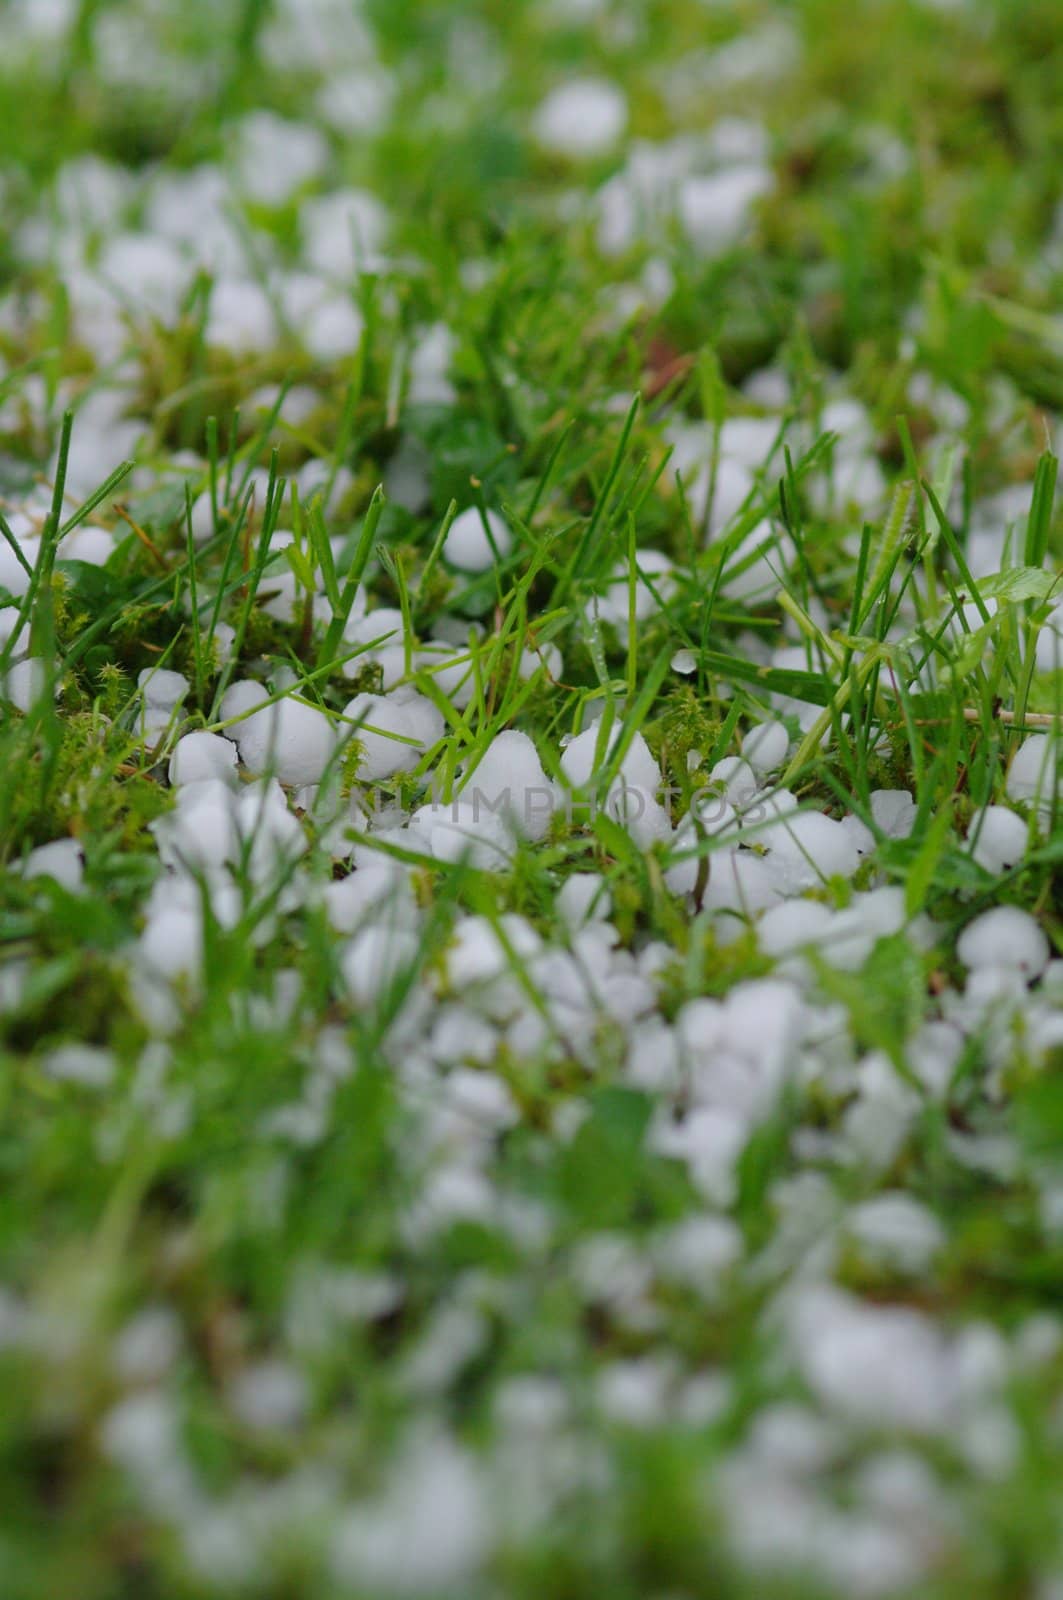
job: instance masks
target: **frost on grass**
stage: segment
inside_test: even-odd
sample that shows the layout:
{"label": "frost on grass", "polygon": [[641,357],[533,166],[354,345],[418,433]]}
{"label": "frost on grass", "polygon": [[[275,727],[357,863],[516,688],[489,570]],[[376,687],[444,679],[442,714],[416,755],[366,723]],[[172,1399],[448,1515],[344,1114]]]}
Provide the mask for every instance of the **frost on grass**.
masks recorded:
{"label": "frost on grass", "polygon": [[1060,389],[1058,176],[1042,145],[1063,60],[1042,7],[858,3],[843,9],[681,5],[353,6],[330,0],[81,7],[21,0],[4,14],[0,284],[0,1003],[8,1222],[0,1233],[4,1594],[110,1593],[533,1596],[552,1594],[1054,1595],[1059,1586],[1063,989],[1058,896],[1061,610],[1054,454]]}

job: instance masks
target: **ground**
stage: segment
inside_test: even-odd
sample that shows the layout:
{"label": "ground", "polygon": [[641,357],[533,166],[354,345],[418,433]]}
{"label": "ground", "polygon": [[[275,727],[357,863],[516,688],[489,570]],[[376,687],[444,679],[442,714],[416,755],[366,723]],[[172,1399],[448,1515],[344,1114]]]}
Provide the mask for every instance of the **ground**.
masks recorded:
{"label": "ground", "polygon": [[1063,622],[1055,456],[1063,394],[1063,12],[1047,0],[9,0],[0,12],[0,1291],[0,1593],[8,1600],[269,1596],[521,1600],[880,1597],[1058,1600],[1063,1591],[1063,921],[1058,883]]}

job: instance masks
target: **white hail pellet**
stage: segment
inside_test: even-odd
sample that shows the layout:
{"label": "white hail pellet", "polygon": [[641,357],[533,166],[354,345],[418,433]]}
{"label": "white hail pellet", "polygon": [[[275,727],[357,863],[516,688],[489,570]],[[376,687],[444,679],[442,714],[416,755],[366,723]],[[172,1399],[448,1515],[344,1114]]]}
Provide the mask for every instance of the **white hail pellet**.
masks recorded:
{"label": "white hail pellet", "polygon": [[312,198],[303,203],[300,210],[300,227],[303,238],[303,257],[314,270],[345,285],[367,268],[382,249],[387,231],[387,216],[379,201],[367,191],[347,189]]}
{"label": "white hail pellet", "polygon": [[[662,602],[672,594],[676,585],[671,576],[673,568],[671,560],[660,551],[643,548],[636,553],[637,575],[634,587],[634,615],[636,621],[645,621],[660,611]],[[630,572],[626,561],[614,565],[612,576],[604,593],[596,602],[599,617],[619,627],[627,625],[631,612]]]}
{"label": "white hail pellet", "polygon": [[[236,743],[242,763],[256,776],[271,774],[282,783],[294,786],[319,784],[335,751],[336,737],[331,722],[324,712],[302,701],[288,696],[249,714],[221,731]],[[267,689],[257,684],[238,684],[228,691],[222,701],[221,716],[226,720],[245,711],[248,704],[259,704],[269,698]]]}
{"label": "white hail pellet", "polygon": [[770,190],[773,180],[769,169],[757,166],[735,168],[709,176],[687,177],[680,185],[678,193],[678,211],[681,224],[689,240],[702,255],[709,256],[720,254],[732,245],[744,229],[755,202]]}
{"label": "white hail pellet", "polygon": [[604,877],[595,873],[575,873],[566,880],[556,896],[555,905],[560,918],[569,929],[574,931],[587,922],[607,920],[612,910],[612,897]]}
{"label": "white hail pellet", "polygon": [[1035,733],[1025,740],[1014,757],[1007,775],[1006,790],[1009,799],[1034,803],[1046,808],[1051,806],[1057,790],[1058,753],[1055,739]]}
{"label": "white hail pellet", "polygon": [[239,846],[233,791],[223,779],[209,777],[178,789],[176,808],[150,825],[162,860],[169,866],[189,870],[207,869],[220,866],[237,858]]}
{"label": "white hail pellet", "polygon": [[400,611],[385,606],[369,611],[349,624],[344,632],[345,641],[363,647],[343,664],[345,676],[357,677],[367,665],[375,664],[380,667],[382,688],[388,692],[396,687],[415,663],[413,650],[408,663],[404,622]]}
{"label": "white hail pellet", "polygon": [[476,573],[487,571],[497,560],[505,560],[512,548],[512,537],[509,527],[500,515],[491,509],[483,512],[477,507],[469,507],[455,518],[444,541],[443,552],[445,560],[461,571]]}
{"label": "white hail pellet", "polygon": [[897,839],[906,838],[912,833],[917,809],[913,798],[907,790],[875,790],[870,797],[871,814],[876,825],[887,837]]}
{"label": "white hail pellet", "polygon": [[108,530],[89,525],[75,529],[62,540],[59,551],[59,560],[76,560],[97,566],[102,566],[113,552],[115,545],[114,535]]}
{"label": "white hail pellet", "polygon": [[1017,971],[1027,978],[1037,977],[1048,963],[1050,951],[1048,941],[1040,926],[1030,914],[1015,907],[1000,906],[983,913],[966,926],[957,943],[957,957],[967,967],[975,971],[995,969]]}
{"label": "white hail pellet", "polygon": [[777,770],[784,763],[791,740],[784,724],[778,721],[771,721],[760,725],[750,730],[742,741],[742,756],[754,772],[761,776]]}
{"label": "white hail pellet", "polygon": [[239,183],[247,195],[265,205],[280,206],[300,188],[322,172],[328,160],[328,143],[321,131],[311,125],[283,118],[269,111],[259,110],[246,115],[236,127],[236,166]]}
{"label": "white hail pellet", "polygon": [[189,691],[189,682],[182,674],[168,669],[146,668],[138,674],[138,687],[147,706],[170,712],[183,701]]}
{"label": "white hail pellet", "polygon": [[21,867],[22,875],[28,879],[44,877],[52,879],[70,892],[76,892],[81,887],[84,873],[84,860],[81,846],[77,840],[68,838],[53,841],[38,847],[29,853]]}
{"label": "white hail pellet", "polygon": [[533,742],[525,733],[509,730],[496,735],[476,765],[463,781],[460,798],[485,817],[496,816],[517,834],[536,840],[541,839],[549,829],[557,798],[554,786],[547,778]]}
{"label": "white hail pellet", "polygon": [[623,136],[627,124],[628,112],[626,99],[618,86],[604,79],[587,77],[570,81],[552,90],[538,108],[533,125],[536,141],[545,151],[578,159],[586,159],[608,154]]}
{"label": "white hail pellet", "polygon": [[770,844],[769,865],[790,890],[813,888],[832,877],[851,877],[859,865],[861,855],[843,825],[822,814],[814,812],[799,812],[770,827],[770,840],[766,833],[762,841]]}
{"label": "white hail pellet", "polygon": [[765,953],[777,957],[784,957],[805,948],[822,944],[829,938],[833,915],[829,907],[817,901],[795,898],[781,903],[767,910],[756,927],[758,944]]}
{"label": "white hail pellet", "polygon": [[392,924],[384,925],[372,924],[365,927],[353,937],[341,956],[340,965],[345,982],[352,998],[358,1005],[373,1006],[383,999],[417,963],[420,947],[419,935],[406,926]]}
{"label": "white hail pellet", "polygon": [[967,838],[969,852],[977,863],[991,873],[1000,874],[1006,872],[1023,860],[1028,844],[1028,827],[1024,820],[1006,807],[992,805],[984,808],[972,817]]}
{"label": "white hail pellet", "polygon": [[459,799],[449,804],[430,804],[419,809],[411,820],[411,828],[425,839],[428,849],[436,859],[453,863],[461,860],[478,869],[500,871],[512,864],[513,834],[501,816],[495,815],[472,801]]}
{"label": "white hail pellet", "polygon": [[7,699],[22,713],[27,714],[38,704],[44,691],[47,674],[43,659],[27,657],[12,664],[0,680],[0,699]]}
{"label": "white hail pellet", "polygon": [[216,280],[211,290],[204,337],[207,344],[240,353],[249,353],[266,350],[276,339],[276,319],[271,298],[258,282],[241,278],[223,278]]}
{"label": "white hail pellet", "polygon": [[[448,981],[456,989],[496,978],[509,970],[510,958],[506,948],[489,919],[472,915],[461,920],[455,928],[451,943],[445,954],[445,964]],[[503,938],[519,959],[526,960],[534,956],[541,948],[541,941],[535,930],[523,917],[510,913],[499,918]]]}
{"label": "white hail pellet", "polygon": [[905,1271],[914,1272],[925,1270],[934,1256],[944,1245],[946,1236],[940,1222],[927,1208],[905,1193],[895,1192],[877,1195],[855,1207],[846,1218],[845,1229],[870,1256]]}
{"label": "white hail pellet", "polygon": [[169,762],[168,773],[170,784],[177,787],[196,783],[211,779],[220,779],[234,786],[237,782],[237,750],[232,741],[204,730],[197,730],[185,735],[177,741]]}
{"label": "white hail pellet", "polygon": [[345,730],[353,734],[361,747],[362,755],[357,776],[363,781],[374,781],[413,770],[426,751],[442,737],[445,725],[443,717],[432,702],[411,689],[398,689],[386,695],[358,694],[346,705],[342,720]]}
{"label": "white hail pellet", "polygon": [[733,756],[724,758],[715,764],[709,775],[712,786],[719,786],[728,803],[740,811],[754,800],[760,786],[759,775],[748,762],[740,757]]}

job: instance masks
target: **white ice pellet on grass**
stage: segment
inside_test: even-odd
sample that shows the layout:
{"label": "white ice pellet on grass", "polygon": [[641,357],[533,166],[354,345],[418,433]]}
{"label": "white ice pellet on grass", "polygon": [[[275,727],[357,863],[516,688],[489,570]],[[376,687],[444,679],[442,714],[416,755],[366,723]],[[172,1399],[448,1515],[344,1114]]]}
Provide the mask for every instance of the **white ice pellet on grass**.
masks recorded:
{"label": "white ice pellet on grass", "polygon": [[492,1394],[492,1419],[496,1429],[520,1442],[552,1432],[564,1423],[571,1409],[570,1399],[562,1382],[554,1377],[532,1373],[521,1373],[501,1378]]}
{"label": "white ice pellet on grass", "polygon": [[105,1456],[122,1467],[135,1481],[138,1492],[161,1513],[170,1517],[190,1510],[199,1502],[195,1484],[182,1450],[179,1415],[172,1398],[160,1392],[148,1390],[127,1396],[105,1413],[100,1426],[100,1445]]}
{"label": "white ice pellet on grass", "polygon": [[713,865],[712,856],[718,854],[725,877],[730,857],[724,852],[713,848],[708,841],[728,837],[736,845],[739,837],[740,824],[737,813],[727,800],[717,793],[699,794],[692,803],[692,811],[680,821],[674,832],[669,853],[670,864],[665,875],[666,886],[675,894],[693,894],[701,876],[707,869],[710,880]]}
{"label": "white ice pellet on grass", "polygon": [[1018,972],[1027,980],[1040,975],[1049,961],[1050,949],[1046,936],[1033,916],[1017,907],[999,906],[981,914],[965,927],[957,942],[956,953],[961,963],[974,971],[989,969]]}
{"label": "white ice pellet on grass", "polygon": [[521,731],[507,730],[497,735],[462,781],[459,797],[488,823],[493,818],[499,819],[517,835],[534,840],[540,840],[549,829],[557,802],[555,787],[547,778],[533,740]]}
{"label": "white ice pellet on grass", "polygon": [[294,786],[313,785],[321,781],[336,749],[336,734],[328,717],[321,710],[289,695],[268,705],[269,691],[261,684],[245,680],[232,685],[223,697],[220,709],[224,735],[236,744],[243,765],[255,776],[272,775],[282,783]]}
{"label": "white ice pellet on grass", "polygon": [[561,85],[551,91],[536,112],[533,125],[536,142],[546,151],[576,159],[589,159],[608,154],[620,140],[627,126],[628,110],[625,96],[615,84],[600,78],[580,78]]}
{"label": "white ice pellet on grass", "polygon": [[[633,602],[635,622],[645,622],[661,610],[662,604],[674,593],[673,565],[670,559],[660,551],[644,548],[637,551]],[[619,563],[614,567],[612,576],[603,594],[596,602],[598,617],[618,627],[627,627],[632,609],[631,574],[627,563]]]}
{"label": "white ice pellet on grass", "polygon": [[350,285],[360,271],[370,270],[384,245],[387,232],[387,215],[379,201],[365,190],[345,189],[307,200],[300,208],[300,228],[303,239],[303,259],[316,271],[346,286]]}
{"label": "white ice pellet on grass", "polygon": [[175,1363],[182,1349],[181,1325],[175,1312],[164,1304],[146,1305],[121,1327],[113,1346],[112,1361],[115,1374],[119,1381],[131,1385],[155,1383],[162,1379]]}
{"label": "white ice pellet on grass", "polygon": [[395,93],[395,86],[385,70],[378,66],[367,70],[360,68],[327,78],[316,95],[315,108],[322,120],[334,131],[348,137],[372,133],[383,124],[391,108]]}
{"label": "white ice pellet on grass", "polygon": [[453,405],[455,398],[455,390],[449,375],[456,345],[455,335],[445,323],[437,322],[422,331],[410,353],[408,384],[406,398],[409,405]]}
{"label": "white ice pellet on grass", "polygon": [[56,840],[36,848],[30,852],[21,865],[22,875],[28,879],[46,878],[53,880],[71,893],[76,893],[81,887],[84,875],[84,858],[82,848],[77,839]]}
{"label": "white ice pellet on grass", "polygon": [[115,536],[107,529],[87,525],[75,529],[61,541],[57,557],[62,560],[77,560],[93,566],[103,566],[115,549]]}
{"label": "white ice pellet on grass", "polygon": [[210,491],[203,491],[191,501],[191,529],[193,541],[198,544],[205,543],[213,537],[215,532],[214,507]]}
{"label": "white ice pellet on grass", "polygon": [[749,805],[759,793],[760,783],[759,775],[747,761],[736,755],[724,758],[715,764],[709,774],[709,782],[714,788],[718,787],[728,803],[739,812]]}
{"label": "white ice pellet on grass", "polygon": [[170,784],[176,788],[213,779],[222,780],[234,788],[237,783],[237,749],[230,740],[204,730],[196,730],[178,739],[170,758],[168,772]]}
{"label": "white ice pellet on grass", "polygon": [[306,1381],[298,1370],[290,1364],[275,1359],[261,1361],[245,1368],[235,1376],[228,1388],[228,1404],[239,1422],[253,1431],[273,1432],[294,1430],[301,1423],[307,1410],[308,1396]]}
{"label": "white ice pellet on grass", "polygon": [[504,519],[494,510],[481,511],[479,507],[469,507],[456,516],[447,534],[443,548],[444,558],[458,570],[475,574],[489,569],[499,560],[505,560],[512,548],[512,534]]}
{"label": "white ice pellet on grass", "polygon": [[159,879],[149,897],[145,909],[145,925],[137,945],[137,954],[144,969],[153,976],[169,979],[197,977],[201,969],[203,950],[203,894],[208,891],[211,913],[225,926],[232,926],[239,913],[239,896],[233,885],[216,883],[209,890],[190,876],[172,875]]}
{"label": "white ice pellet on grass", "polygon": [[761,951],[778,959],[787,957],[807,948],[820,946],[828,942],[834,918],[830,908],[818,901],[794,898],[768,909],[757,924],[757,938]]}
{"label": "white ice pellet on grass", "polygon": [[189,690],[189,682],[182,674],[168,669],[156,668],[145,668],[138,675],[138,687],[147,705],[154,708],[169,711],[182,703]]}
{"label": "white ice pellet on grass", "polygon": [[574,931],[589,921],[606,921],[612,911],[612,897],[604,877],[595,873],[574,873],[565,880],[556,897],[555,904],[560,919],[570,931]]}
{"label": "white ice pellet on grass", "polygon": [[41,1068],[51,1078],[57,1081],[75,1083],[88,1088],[102,1089],[108,1087],[114,1079],[117,1063],[112,1051],[101,1047],[75,1042],[56,1047],[41,1059]]}
{"label": "white ice pellet on grass", "polygon": [[1006,780],[1006,791],[1009,798],[1015,801],[1033,803],[1046,810],[1051,808],[1058,790],[1058,752],[1056,739],[1042,734],[1033,734],[1025,740],[1012,760]]}
{"label": "white ice pellet on grass", "polygon": [[249,279],[220,278],[212,285],[204,334],[205,343],[239,353],[249,353],[267,350],[277,340],[276,318],[271,298],[259,283]]}
{"label": "white ice pellet on grass", "polygon": [[[274,282],[283,318],[309,354],[322,363],[333,361],[358,350],[364,330],[364,322],[350,291],[334,286],[318,273],[288,272]],[[299,469],[298,478],[301,493],[307,486],[307,479],[318,477],[321,464],[311,460]]]}
{"label": "white ice pellet on grass", "polygon": [[871,814],[876,825],[888,838],[900,839],[907,838],[911,833],[915,822],[916,812],[915,800],[907,790],[875,790],[870,797]]}
{"label": "white ice pellet on grass", "polygon": [[260,203],[273,206],[281,205],[305,184],[320,175],[328,160],[328,144],[323,134],[311,125],[282,118],[269,111],[259,110],[246,115],[236,128],[235,163],[237,179],[244,193]]}
{"label": "white ice pellet on grass", "polygon": [[850,1422],[869,1427],[921,1434],[942,1432],[953,1421],[959,1396],[953,1352],[943,1333],[928,1316],[907,1308],[866,1304],[838,1289],[823,1286],[798,1290],[788,1321],[798,1368],[820,1402]]}
{"label": "white ice pellet on grass", "polygon": [[715,1205],[729,1206],[735,1198],[738,1160],[751,1132],[749,1121],[738,1112],[719,1106],[697,1106],[677,1122],[660,1114],[651,1126],[648,1145],[656,1153],[685,1162],[694,1185],[707,1201]]}
{"label": "white ice pellet on grass", "polygon": [[490,1544],[491,1522],[485,1489],[472,1459],[444,1434],[421,1433],[407,1444],[377,1496],[346,1513],[335,1532],[332,1547],[332,1569],[340,1584],[397,1596],[467,1592],[485,1558]]}
{"label": "white ice pellet on grass", "polygon": [[911,1196],[898,1191],[880,1195],[861,1203],[849,1212],[845,1222],[845,1231],[856,1243],[863,1253],[876,1262],[909,1273],[924,1272],[947,1241],[944,1229],[934,1215]]}
{"label": "white ice pellet on grass", "polygon": [[681,1054],[690,1075],[691,1093],[698,1104],[717,1106],[744,1118],[768,1114],[793,1065],[801,1037],[805,1012],[798,991],[791,983],[775,979],[761,979],[738,984],[722,1003],[703,999],[687,1001],[677,1014],[675,1026]]}
{"label": "white ice pellet on grass", "polygon": [[820,813],[810,811],[795,813],[773,824],[758,835],[760,842],[769,846],[768,866],[788,894],[818,887],[833,877],[851,878],[860,864],[860,855],[851,837],[840,823]]}
{"label": "white ice pellet on grass", "polygon": [[457,925],[444,957],[445,970],[448,982],[456,990],[494,980],[510,970],[511,962],[506,946],[510,947],[519,960],[527,960],[540,950],[542,941],[532,925],[519,915],[511,913],[499,918],[499,931],[485,916],[464,917]]}
{"label": "white ice pellet on grass", "polygon": [[471,649],[465,645],[454,643],[444,638],[434,637],[425,642],[414,654],[414,666],[429,675],[433,683],[459,711],[465,710],[473,700],[477,686],[477,673]]}
{"label": "white ice pellet on grass", "polygon": [[494,813],[475,796],[472,800],[458,799],[448,805],[431,803],[417,810],[411,819],[410,831],[424,839],[431,854],[438,860],[451,863],[460,861],[484,871],[503,871],[511,864],[514,845],[514,832],[503,817]]}
{"label": "white ice pellet on grass", "polygon": [[1006,807],[990,805],[975,813],[970,822],[967,838],[968,850],[975,861],[988,872],[999,875],[1009,871],[1024,859],[1030,839],[1028,825],[1021,817]]}
{"label": "white ice pellet on grass", "polygon": [[416,902],[403,868],[398,863],[381,856],[371,864],[359,867],[342,879],[328,883],[324,890],[326,914],[332,927],[342,933],[354,933],[364,925],[402,925],[415,929],[418,919]]}
{"label": "white ice pellet on grass", "polygon": [[[471,1009],[460,1004],[444,1004],[437,1012],[432,1028],[430,1047],[434,1059],[443,1065],[453,1065],[460,1062],[475,1062],[488,1067],[493,1061],[498,1051],[498,1034],[497,1029]],[[504,1087],[497,1078],[490,1081]]]}
{"label": "white ice pellet on grass", "polygon": [[898,933],[907,926],[908,936],[912,943],[922,947],[927,945],[925,919],[908,920],[903,890],[897,886],[885,886],[865,893],[855,895],[849,905],[833,914],[829,930],[822,947],[823,958],[834,968],[852,972],[863,966],[878,940]]}
{"label": "white ice pellet on grass", "polygon": [[755,773],[762,777],[779,769],[783,764],[789,749],[790,738],[784,724],[779,721],[770,721],[753,728],[744,737],[742,743],[742,757]]}
{"label": "white ice pellet on grass", "polygon": [[284,622],[294,621],[304,605],[306,597],[286,552],[295,546],[295,535],[287,530],[277,530],[270,536],[267,562],[256,597],[256,602],[266,614]]}
{"label": "white ice pellet on grass", "polygon": [[192,871],[219,867],[236,859],[239,851],[236,806],[231,786],[221,779],[211,777],[178,789],[175,808],[150,825],[161,859],[167,866]]}
{"label": "white ice pellet on grass", "polygon": [[27,657],[12,664],[0,678],[0,699],[7,699],[21,712],[28,715],[40,702],[47,683],[48,675],[44,661],[35,657]]}
{"label": "white ice pellet on grass", "polygon": [[363,781],[370,782],[413,770],[426,751],[442,737],[445,727],[444,718],[432,702],[412,689],[402,688],[385,695],[358,694],[348,703],[342,715],[341,728],[356,739],[362,752],[357,776]]}
{"label": "white ice pellet on grass", "polygon": [[[702,909],[718,913],[732,913],[735,918],[752,917],[778,903],[788,891],[788,886],[780,875],[777,864],[748,850],[726,847],[711,851],[708,881],[702,899]],[[725,933],[722,920],[718,927],[718,935]],[[688,875],[694,864],[688,861],[686,867]],[[669,882],[674,881],[670,871]]]}
{"label": "white ice pellet on grass", "polygon": [[764,1465],[786,1473],[812,1474],[825,1469],[843,1452],[844,1440],[836,1426],[828,1423],[810,1409],[795,1402],[777,1402],[766,1407],[754,1416],[749,1432],[747,1447],[751,1454],[761,1458]]}
{"label": "white ice pellet on grass", "polygon": [[651,1017],[633,1025],[627,1032],[624,1078],[633,1087],[653,1092],[677,1092],[681,1084],[678,1050],[675,1033],[662,1019]]}
{"label": "white ice pellet on grass", "polygon": [[386,925],[368,925],[356,934],[343,951],[340,961],[341,970],[348,990],[356,1005],[372,1007],[386,999],[416,966],[419,958],[421,942],[419,935],[402,924],[391,923]]}
{"label": "white ice pellet on grass", "polygon": [[668,1282],[684,1285],[707,1299],[719,1291],[721,1277],[735,1267],[743,1256],[743,1242],[740,1228],[729,1218],[704,1213],[690,1216],[657,1232],[651,1244],[651,1252],[658,1274]]}
{"label": "white ice pellet on grass", "polygon": [[614,726],[604,743],[600,761],[598,751],[601,730],[597,724],[570,740],[562,752],[560,764],[564,777],[574,794],[573,803],[577,810],[581,794],[596,799],[610,817],[626,829],[641,848],[648,848],[654,841],[670,838],[672,830],[668,814],[655,798],[661,781],[660,770],[642,735],[638,733],[629,741],[615,777],[605,797],[599,795],[600,774],[614,763],[612,752],[623,733],[620,724]]}
{"label": "white ice pellet on grass", "polygon": [[167,325],[176,321],[182,298],[192,280],[194,268],[173,243],[161,237],[134,233],[121,233],[109,238],[96,263],[96,278],[117,305],[129,305],[137,312],[146,312]]}
{"label": "white ice pellet on grass", "polygon": [[234,198],[229,181],[218,167],[205,164],[185,170],[154,168],[144,208],[144,223],[148,233],[162,236],[180,245],[205,270],[213,274],[234,273],[246,268],[248,260],[243,238],[232,214]]}
{"label": "white ice pellet on grass", "polygon": [[[308,849],[308,841],[299,820],[290,811],[283,791],[275,778],[257,780],[241,790],[235,804],[236,824],[245,850],[248,874],[257,885],[271,887],[280,879],[290,874],[292,867]],[[292,899],[298,892],[289,884],[287,899]]]}
{"label": "white ice pellet on grass", "polygon": [[853,847],[861,858],[868,858],[873,854],[877,846],[876,835],[868,825],[855,815],[850,813],[841,818],[840,824],[846,832]]}
{"label": "white ice pellet on grass", "polygon": [[[22,599],[27,593],[31,580],[31,572],[27,571],[7,542],[0,540],[0,586],[16,600]],[[28,566],[32,572],[39,550],[39,541],[24,535],[18,542],[20,550]]]}
{"label": "white ice pellet on grass", "polygon": [[537,642],[532,646],[526,647],[522,650],[518,667],[518,675],[521,682],[526,682],[537,673],[544,672],[555,680],[559,678],[563,669],[563,658],[560,648],[552,642]]}
{"label": "white ice pellet on grass", "polygon": [[598,1410],[609,1423],[631,1428],[651,1428],[660,1426],[665,1420],[668,1407],[669,1391],[674,1375],[672,1363],[665,1357],[648,1356],[624,1360],[615,1359],[604,1363],[597,1371],[594,1386]]}
{"label": "white ice pellet on grass", "polygon": [[679,220],[689,241],[702,256],[711,257],[722,253],[731,247],[744,231],[756,202],[769,192],[773,185],[772,173],[766,168],[757,166],[742,166],[711,175],[686,177],[679,187],[677,201]]}
{"label": "white ice pellet on grass", "polygon": [[346,676],[357,677],[369,663],[381,666],[383,689],[392,690],[408,672],[404,620],[400,610],[388,607],[375,607],[349,619],[344,629],[344,639],[347,645],[361,646],[358,653],[349,656],[342,669]]}

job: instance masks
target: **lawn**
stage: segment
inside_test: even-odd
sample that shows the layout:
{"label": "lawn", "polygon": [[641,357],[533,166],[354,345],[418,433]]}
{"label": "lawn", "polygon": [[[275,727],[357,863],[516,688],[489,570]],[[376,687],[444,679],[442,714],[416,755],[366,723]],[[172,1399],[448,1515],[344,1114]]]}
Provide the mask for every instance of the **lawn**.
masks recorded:
{"label": "lawn", "polygon": [[1063,374],[1063,4],[1045,0],[0,0],[0,1600],[831,1600],[1062,1600],[1063,1580],[1063,540],[1056,490]]}

